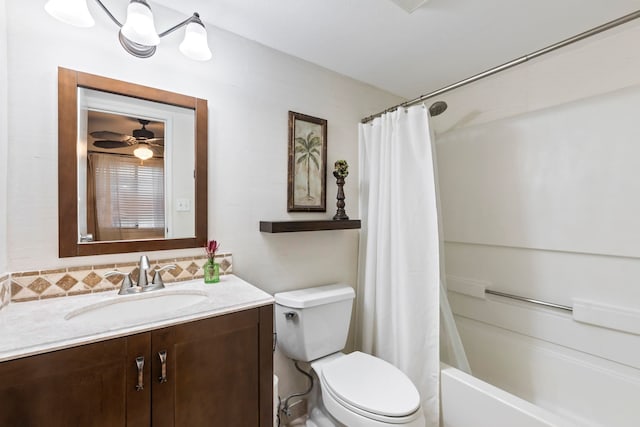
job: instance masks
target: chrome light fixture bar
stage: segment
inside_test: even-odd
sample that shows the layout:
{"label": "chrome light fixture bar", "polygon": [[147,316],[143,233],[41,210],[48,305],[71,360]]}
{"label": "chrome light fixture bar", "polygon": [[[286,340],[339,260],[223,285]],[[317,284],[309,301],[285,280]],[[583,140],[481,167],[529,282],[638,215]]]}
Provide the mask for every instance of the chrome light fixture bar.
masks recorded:
{"label": "chrome light fixture bar", "polygon": [[[130,0],[127,10],[127,15],[124,25],[114,16],[100,0],[94,0],[113,22],[120,28],[118,36],[122,47],[130,54],[139,58],[147,58],[153,56],[161,38],[185,26],[185,35],[179,49],[184,55],[194,60],[205,61],[211,59],[212,55],[208,45],[206,29],[197,12],[183,21],[163,32],[157,34],[151,9],[146,0]],[[88,9],[86,0],[49,0],[45,5],[45,10],[53,17],[65,23],[80,27],[92,27],[95,22]]]}

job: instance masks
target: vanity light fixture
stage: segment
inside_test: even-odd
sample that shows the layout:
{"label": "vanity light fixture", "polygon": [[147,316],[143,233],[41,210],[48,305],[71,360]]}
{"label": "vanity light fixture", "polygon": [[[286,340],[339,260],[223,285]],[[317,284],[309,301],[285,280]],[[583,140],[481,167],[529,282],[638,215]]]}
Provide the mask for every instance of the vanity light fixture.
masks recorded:
{"label": "vanity light fixture", "polygon": [[[208,46],[206,29],[197,12],[183,21],[163,32],[157,34],[151,9],[146,0],[130,0],[127,10],[127,15],[124,24],[120,23],[100,0],[94,0],[115,24],[120,28],[118,37],[123,48],[130,54],[139,58],[148,58],[154,54],[161,38],[185,26],[185,35],[179,49],[184,55],[194,60],[205,61],[211,59],[212,54]],[[53,17],[65,23],[80,27],[92,27],[95,22],[88,9],[86,0],[49,0],[45,5],[45,10]]]}
{"label": "vanity light fixture", "polygon": [[149,159],[153,157],[153,151],[149,148],[147,143],[142,142],[138,142],[138,146],[133,152],[134,156],[144,161]]}

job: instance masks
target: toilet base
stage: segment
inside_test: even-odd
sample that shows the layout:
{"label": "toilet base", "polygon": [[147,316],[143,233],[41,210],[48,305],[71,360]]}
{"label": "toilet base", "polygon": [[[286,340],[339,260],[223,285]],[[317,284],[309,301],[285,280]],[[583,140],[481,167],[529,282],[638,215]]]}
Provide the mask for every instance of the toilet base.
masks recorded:
{"label": "toilet base", "polygon": [[328,414],[321,412],[318,408],[314,408],[311,412],[309,417],[306,422],[305,427],[343,427],[343,425],[339,423],[336,420],[328,418]]}
{"label": "toilet base", "polygon": [[306,427],[344,427],[344,425],[339,422],[329,414],[323,402],[320,387],[320,381],[315,372],[312,370],[311,374],[314,380],[313,387],[308,400],[308,418],[306,422]]}

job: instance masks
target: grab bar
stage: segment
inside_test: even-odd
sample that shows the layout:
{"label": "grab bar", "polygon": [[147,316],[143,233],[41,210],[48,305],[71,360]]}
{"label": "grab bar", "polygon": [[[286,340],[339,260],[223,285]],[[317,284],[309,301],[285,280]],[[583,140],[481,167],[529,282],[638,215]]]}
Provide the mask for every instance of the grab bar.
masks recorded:
{"label": "grab bar", "polygon": [[485,293],[498,296],[539,305],[558,309],[567,311],[573,313],[573,308],[569,306],[562,305],[529,298],[519,296],[511,294],[495,291],[489,289],[485,289]]}

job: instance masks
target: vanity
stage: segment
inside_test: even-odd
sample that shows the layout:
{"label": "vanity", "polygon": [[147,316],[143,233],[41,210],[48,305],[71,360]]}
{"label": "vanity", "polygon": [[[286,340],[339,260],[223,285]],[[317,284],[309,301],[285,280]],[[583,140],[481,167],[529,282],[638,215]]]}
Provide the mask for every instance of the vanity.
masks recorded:
{"label": "vanity", "polygon": [[[8,304],[0,312],[0,426],[93,427],[176,427],[222,426],[265,427],[273,425],[273,297],[230,273],[222,276],[219,283],[207,286],[201,278],[194,279],[204,266],[199,259],[179,256],[169,286],[161,290],[161,273],[170,265],[157,266],[152,285],[145,289],[140,280],[152,271],[140,262],[136,293],[129,293],[133,266],[122,264],[121,294],[106,265],[41,271],[20,286],[16,283],[32,274],[19,273],[12,285],[16,302],[22,292],[40,300]],[[194,248],[202,249],[208,238],[208,105],[203,99],[59,67],[58,74],[58,178],[59,258]]]}
{"label": "vanity", "polygon": [[271,426],[273,422],[273,300],[271,296],[233,275],[225,275],[217,285],[205,285],[201,279],[171,285],[164,289],[139,295],[120,295],[110,292],[11,304],[0,312],[0,425],[5,426],[169,426]]}

